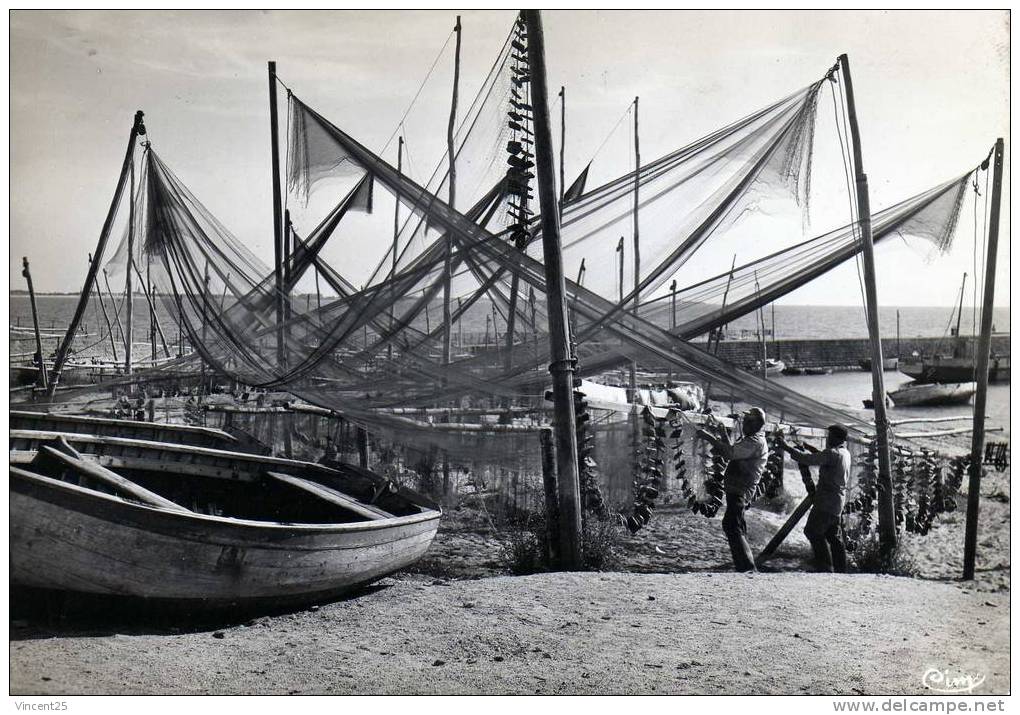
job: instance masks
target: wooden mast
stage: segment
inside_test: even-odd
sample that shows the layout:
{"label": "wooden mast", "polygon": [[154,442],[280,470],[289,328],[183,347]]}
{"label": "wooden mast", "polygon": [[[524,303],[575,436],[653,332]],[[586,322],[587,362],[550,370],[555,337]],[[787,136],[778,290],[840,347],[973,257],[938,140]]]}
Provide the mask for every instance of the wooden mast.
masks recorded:
{"label": "wooden mast", "polygon": [[45,356],[43,350],[34,289],[27,257],[23,257],[23,268],[22,275],[26,279],[30,302],[35,340],[39,362],[39,384],[45,390],[48,386],[48,379],[45,364]]}
{"label": "wooden mast", "polygon": [[135,226],[134,215],[135,180],[134,163],[132,159],[129,169],[129,217],[127,241],[127,257],[128,263],[126,267],[125,346],[125,375],[131,375],[133,370],[132,358],[133,348],[133,276],[132,269],[134,258],[134,230]]}
{"label": "wooden mast", "polygon": [[283,257],[283,222],[280,171],[276,78],[276,61],[268,61],[268,78],[271,140],[272,190],[273,210],[273,238],[276,298],[277,344],[277,366],[281,371],[285,368],[286,356],[284,341]]}
{"label": "wooden mast", "polygon": [[[398,248],[399,226],[399,211],[400,203],[399,198],[395,197],[395,201],[393,233],[391,270],[390,280],[393,281],[397,272],[399,247]],[[398,137],[397,173],[399,177],[402,173],[402,159],[404,139],[402,135]],[[390,315],[391,331],[395,320],[396,296],[391,297]],[[387,354],[389,359],[392,359],[393,346],[391,340],[387,347]]]}
{"label": "wooden mast", "polygon": [[851,74],[847,54],[842,54],[839,59],[843,77],[855,169],[858,216],[866,298],[866,311],[871,345],[873,400],[875,416],[876,446],[879,465],[878,486],[878,508],[880,541],[887,550],[894,548],[897,541],[891,472],[891,463],[888,439],[888,422],[886,410],[882,352],[878,318],[878,306],[868,181],[863,168],[862,155]]}
{"label": "wooden mast", "polygon": [[133,160],[135,144],[137,137],[146,133],[143,121],[143,112],[139,110],[135,115],[121,172],[112,202],[102,229],[93,260],[85,280],[76,310],[55,358],[52,378],[49,383],[48,395],[53,396],[59,381],[60,374],[87,306],[91,286],[95,280],[124,189]]}
{"label": "wooden mast", "polygon": [[976,369],[977,390],[975,399],[970,471],[969,477],[963,577],[967,581],[974,578],[976,555],[981,477],[985,435],[985,417],[994,299],[995,279],[1001,200],[1004,146],[1003,138],[999,138],[996,142],[994,151],[993,180],[984,291],[981,318],[981,330],[977,348]]}
{"label": "wooden mast", "polygon": [[958,305],[954,344],[954,357],[960,357],[964,355],[962,348],[962,338],[960,331],[962,316],[962,311],[967,277],[967,273],[964,271],[960,292],[960,297]]}
{"label": "wooden mast", "polygon": [[559,93],[560,101],[560,116],[561,122],[559,164],[559,206],[561,222],[562,222],[562,211],[565,188],[565,139],[566,135],[565,118],[565,86],[561,86]]}
{"label": "wooden mast", "polygon": [[555,415],[554,424],[556,446],[557,484],[559,501],[558,518],[560,529],[560,566],[568,571],[582,568],[581,515],[575,415],[573,397],[574,365],[570,348],[567,321],[566,289],[563,268],[555,174],[552,159],[551,123],[549,113],[543,29],[540,10],[523,10],[528,36],[528,48],[536,146],[536,171],[540,204],[548,318],[549,322],[551,361],[549,369],[552,376]]}
{"label": "wooden mast", "polygon": [[[461,43],[461,17],[457,15],[454,31],[456,36],[453,90],[447,133],[447,145],[449,161],[449,206],[455,209],[456,189],[456,169],[455,128],[459,90]],[[451,337],[452,329],[451,296],[453,233],[448,231],[446,239],[446,253],[444,262],[443,305],[443,366],[449,365],[451,358]]]}
{"label": "wooden mast", "polygon": [[[639,124],[639,97],[635,97],[633,105],[634,109],[634,138],[635,172],[633,191],[633,251],[634,269],[633,284],[634,296],[633,301],[635,318],[639,315],[640,307],[640,248],[639,225],[639,191],[640,169]],[[638,406],[637,379],[636,374],[637,364],[635,360],[631,360],[629,366],[629,376],[630,398],[634,405],[632,412],[632,421],[633,441],[635,445],[640,444],[640,422],[638,412]]]}

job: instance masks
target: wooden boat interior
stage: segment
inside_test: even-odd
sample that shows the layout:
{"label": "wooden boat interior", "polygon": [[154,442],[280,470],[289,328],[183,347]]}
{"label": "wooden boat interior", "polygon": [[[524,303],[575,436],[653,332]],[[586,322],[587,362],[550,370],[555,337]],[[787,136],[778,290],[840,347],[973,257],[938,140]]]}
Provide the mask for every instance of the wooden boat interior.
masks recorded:
{"label": "wooden boat interior", "polygon": [[422,496],[396,486],[369,471],[343,464],[326,465],[176,444],[91,435],[33,430],[10,430],[10,457],[12,478],[30,478],[34,474],[155,507],[232,518],[280,523],[323,524],[365,522],[438,511],[437,506]]}
{"label": "wooden boat interior", "polygon": [[222,430],[205,427],[185,425],[175,425],[83,415],[74,415],[16,410],[10,410],[9,415],[11,429],[36,430],[88,434],[102,436],[121,437],[163,442],[173,442],[185,445],[233,450],[241,450],[243,446],[236,437]]}

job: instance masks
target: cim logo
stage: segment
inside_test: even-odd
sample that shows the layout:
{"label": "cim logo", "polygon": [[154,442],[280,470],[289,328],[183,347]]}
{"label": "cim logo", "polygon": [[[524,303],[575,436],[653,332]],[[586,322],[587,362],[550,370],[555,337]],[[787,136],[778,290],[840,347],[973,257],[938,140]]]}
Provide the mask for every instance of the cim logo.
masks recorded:
{"label": "cim logo", "polygon": [[984,674],[973,675],[968,673],[955,672],[948,669],[928,668],[922,677],[922,684],[927,688],[935,692],[949,694],[971,693],[976,688],[983,684],[986,678]]}

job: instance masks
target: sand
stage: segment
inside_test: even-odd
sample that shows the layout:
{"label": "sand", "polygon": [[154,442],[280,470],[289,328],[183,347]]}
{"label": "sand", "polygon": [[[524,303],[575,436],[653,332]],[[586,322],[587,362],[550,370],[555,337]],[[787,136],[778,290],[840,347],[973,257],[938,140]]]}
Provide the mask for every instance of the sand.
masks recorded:
{"label": "sand", "polygon": [[563,573],[463,581],[386,579],[370,593],[301,612],[191,633],[67,633],[50,637],[40,631],[12,644],[11,689],[14,694],[57,694],[482,693],[670,693],[904,694],[925,692],[922,678],[927,668],[953,668],[987,677],[979,692],[1000,693],[1009,690],[1009,641],[1000,619],[1009,615],[1009,598],[946,584],[872,575]]}

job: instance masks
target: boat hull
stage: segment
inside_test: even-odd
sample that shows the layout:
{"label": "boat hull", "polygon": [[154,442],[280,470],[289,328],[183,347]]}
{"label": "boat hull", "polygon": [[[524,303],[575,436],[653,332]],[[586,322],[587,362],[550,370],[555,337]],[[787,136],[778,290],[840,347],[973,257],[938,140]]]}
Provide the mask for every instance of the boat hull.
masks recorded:
{"label": "boat hull", "polygon": [[[959,383],[975,381],[975,365],[973,360],[965,358],[945,358],[937,360],[901,360],[898,370],[917,382],[926,384],[937,383]],[[990,382],[1010,382],[1010,357],[990,358],[988,378]]]}
{"label": "boat hull", "polygon": [[42,476],[23,477],[12,471],[10,495],[10,575],[12,584],[36,588],[199,604],[203,606],[293,604],[336,596],[412,564],[426,552],[438,528],[440,514],[436,511],[370,522],[335,524],[286,524],[257,522],[153,508]]}
{"label": "boat hull", "polygon": [[930,406],[968,404],[976,391],[976,384],[970,381],[969,383],[947,384],[914,384],[888,393],[895,406],[903,407]]}

